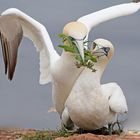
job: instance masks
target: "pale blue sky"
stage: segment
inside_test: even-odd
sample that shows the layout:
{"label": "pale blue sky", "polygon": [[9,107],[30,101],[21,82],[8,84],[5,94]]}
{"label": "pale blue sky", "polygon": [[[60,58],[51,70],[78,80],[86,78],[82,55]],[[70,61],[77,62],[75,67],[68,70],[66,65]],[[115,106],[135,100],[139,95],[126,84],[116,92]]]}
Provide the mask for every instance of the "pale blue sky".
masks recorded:
{"label": "pale blue sky", "polygon": [[[55,113],[48,113],[48,108],[52,106],[51,93],[51,84],[43,86],[40,86],[38,81],[39,77],[39,69],[38,56],[34,47],[31,41],[25,38],[22,42],[19,53],[18,64],[16,68],[15,75],[13,81],[10,83],[4,75],[4,66],[2,60],[1,52],[0,55],[1,56],[0,63],[0,126],[14,126],[25,128],[35,128],[39,129],[48,128],[53,129],[59,127],[59,116]],[[126,125],[130,128],[140,129],[140,113],[139,109],[140,105],[140,67],[139,63],[140,49],[140,31],[139,27],[140,23],[140,11],[133,15],[116,19],[105,23],[97,27],[91,32],[90,37],[90,41],[99,37],[105,38],[113,42],[115,49],[115,55],[109,65],[102,79],[102,83],[116,82],[120,85],[123,90],[127,100],[129,109],[129,117],[128,121]],[[0,0],[0,12],[12,7],[18,8],[34,18],[46,26],[47,29],[55,46],[61,43],[57,35],[57,34],[61,33],[64,25],[69,22],[77,19],[81,16],[85,15],[104,8],[130,1],[124,0],[111,1],[105,0],[84,0],[86,1],[78,0],[58,0],[60,1],[52,0],[28,0],[27,2],[24,0]],[[61,53],[61,50],[58,51]]]}

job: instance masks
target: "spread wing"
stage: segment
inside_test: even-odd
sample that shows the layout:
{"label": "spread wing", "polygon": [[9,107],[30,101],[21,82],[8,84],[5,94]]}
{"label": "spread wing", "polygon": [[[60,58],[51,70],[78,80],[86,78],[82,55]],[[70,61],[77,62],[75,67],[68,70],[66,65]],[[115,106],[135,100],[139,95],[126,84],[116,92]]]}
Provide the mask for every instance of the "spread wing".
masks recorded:
{"label": "spread wing", "polygon": [[54,49],[49,35],[45,27],[41,24],[35,20],[19,10],[14,8],[12,8],[3,12],[0,17],[0,36],[2,49],[4,62],[5,66],[5,73],[8,74],[8,79],[12,80],[14,73],[16,65],[18,52],[18,49],[20,45],[21,39],[22,41],[23,36],[27,37],[32,40],[36,48],[39,53],[40,63],[40,83],[43,84],[47,83],[51,81],[50,67],[59,57],[59,56]]}
{"label": "spread wing", "polygon": [[82,24],[86,24],[85,25],[89,31],[89,33],[91,29],[96,26],[106,21],[119,17],[128,15],[132,14],[136,12],[140,9],[140,4],[139,0],[134,0],[133,2],[125,4],[122,4],[115,6],[104,9],[90,14],[82,17],[78,19],[78,21],[84,23]]}

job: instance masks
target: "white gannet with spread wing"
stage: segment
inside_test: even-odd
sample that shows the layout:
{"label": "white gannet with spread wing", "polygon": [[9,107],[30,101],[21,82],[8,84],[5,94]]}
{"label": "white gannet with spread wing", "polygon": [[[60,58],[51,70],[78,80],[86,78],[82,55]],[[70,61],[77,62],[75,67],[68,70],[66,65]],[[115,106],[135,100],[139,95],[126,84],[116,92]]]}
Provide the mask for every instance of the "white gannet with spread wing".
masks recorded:
{"label": "white gannet with spread wing", "polygon": [[[35,45],[38,52],[39,52],[40,64],[40,84],[45,84],[49,82],[52,82],[53,90],[53,97],[54,105],[56,109],[57,112],[61,115],[62,112],[64,108],[64,104],[67,97],[76,79],[82,70],[84,68],[77,69],[76,65],[75,64],[74,54],[67,52],[63,51],[62,55],[60,56],[58,55],[53,46],[52,42],[48,33],[45,27],[41,24],[18,9],[12,8],[3,12],[0,17],[0,36],[2,47],[3,56],[5,67],[5,71],[6,75],[8,72],[8,77],[11,81],[12,80],[17,60],[17,55],[19,46],[23,36],[27,37],[31,39]],[[87,34],[87,30],[86,26],[82,23],[78,22],[71,22],[66,25],[63,30],[63,33],[68,36],[78,39],[77,43],[77,47],[80,53],[82,58],[84,57],[83,47],[82,43],[84,41],[80,39],[83,39]]]}
{"label": "white gannet with spread wing", "polygon": [[[110,83],[102,85],[100,83],[101,78],[104,71],[108,63],[112,57],[114,53],[114,48],[112,44],[112,43],[107,40],[103,39],[96,39],[94,42],[94,46],[92,51],[93,55],[97,57],[97,63],[95,63],[94,68],[98,71],[94,72],[93,73],[90,69],[86,68],[83,70],[75,83],[68,98],[67,99],[65,104],[65,108],[62,114],[62,121],[65,127],[69,129],[70,129],[74,126],[73,123],[80,128],[82,128],[86,130],[91,130],[98,129],[102,127],[107,124],[114,122],[116,118],[117,114],[124,113],[128,111],[126,100],[124,95],[120,87],[115,83]],[[88,15],[80,18],[78,21],[83,23],[88,29],[88,33],[94,27],[101,23],[117,17],[128,15],[133,13],[139,10],[140,8],[140,2],[136,3],[133,3],[123,4],[108,8]]]}

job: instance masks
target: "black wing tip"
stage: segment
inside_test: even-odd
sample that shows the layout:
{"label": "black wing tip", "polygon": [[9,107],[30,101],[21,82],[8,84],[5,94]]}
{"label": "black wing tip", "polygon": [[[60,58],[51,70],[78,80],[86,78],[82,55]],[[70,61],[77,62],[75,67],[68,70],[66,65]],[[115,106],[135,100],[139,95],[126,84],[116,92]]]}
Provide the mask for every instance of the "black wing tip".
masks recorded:
{"label": "black wing tip", "polygon": [[[11,16],[9,20],[9,15],[5,16],[2,15],[2,19],[0,14],[0,26],[1,26],[0,29],[0,36],[1,46],[3,50],[3,58],[5,66],[5,76],[6,74],[9,81],[10,79],[10,82],[13,78],[16,65],[18,49],[19,46],[23,36],[23,32],[21,24],[14,19],[13,20],[13,16],[12,18]],[[13,33],[13,37],[11,38],[9,38],[9,33],[13,31],[13,28],[15,28],[15,33]],[[12,22],[9,23],[11,24],[9,28],[8,24],[9,26],[8,21],[8,20]],[[2,24],[2,27],[1,25]]]}
{"label": "black wing tip", "polygon": [[140,0],[133,0],[132,2],[136,3],[140,2]]}
{"label": "black wing tip", "polygon": [[8,77],[9,81],[12,81],[13,80],[13,76],[9,76],[11,77]]}
{"label": "black wing tip", "polygon": [[7,40],[1,32],[0,30],[0,38],[2,49],[3,58],[5,66],[5,75],[8,75],[8,79],[11,81],[13,78],[14,73],[15,69],[15,65],[14,64],[12,68],[11,63],[11,61],[9,61],[9,64],[8,62],[8,58],[9,60],[12,60],[10,59],[12,58],[9,59],[9,56],[11,54],[8,53],[9,49],[7,48],[8,49],[6,54],[6,47],[8,47],[10,45]]}

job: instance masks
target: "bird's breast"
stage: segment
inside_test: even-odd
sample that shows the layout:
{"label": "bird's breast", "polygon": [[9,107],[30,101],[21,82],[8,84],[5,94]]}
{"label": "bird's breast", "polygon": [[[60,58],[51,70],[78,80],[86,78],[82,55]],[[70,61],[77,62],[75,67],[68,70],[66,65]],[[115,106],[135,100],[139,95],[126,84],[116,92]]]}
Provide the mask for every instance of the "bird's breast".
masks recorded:
{"label": "bird's breast", "polygon": [[107,124],[111,121],[112,122],[114,120],[115,114],[111,112],[110,111],[109,105],[107,100],[104,98],[97,96],[93,97],[95,98],[89,97],[86,99],[81,98],[81,96],[80,95],[77,99],[76,97],[76,102],[75,100],[71,100],[71,104],[70,102],[66,105],[68,109],[70,116],[71,119],[78,127],[83,128],[87,130],[91,130],[100,128]]}
{"label": "bird's breast", "polygon": [[68,57],[63,57],[54,64],[56,65],[53,65],[51,69],[53,82],[53,101],[57,111],[58,111],[60,115],[61,114],[64,108],[64,104],[74,84],[79,75],[83,68],[80,68],[78,69],[73,61],[74,60],[69,58],[71,57],[66,58]]}
{"label": "bird's breast", "polygon": [[114,114],[111,113],[113,112],[110,112],[109,104],[108,100],[102,93],[100,82],[100,79],[98,79],[98,75],[95,74],[88,70],[84,70],[79,77],[74,85],[68,98],[67,97],[66,106],[70,115],[71,120],[79,127],[89,130],[90,129],[91,130],[103,127],[105,125],[110,121],[112,121],[114,118]]}

